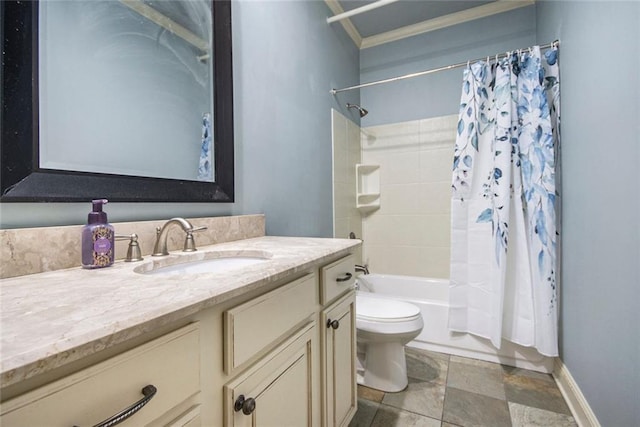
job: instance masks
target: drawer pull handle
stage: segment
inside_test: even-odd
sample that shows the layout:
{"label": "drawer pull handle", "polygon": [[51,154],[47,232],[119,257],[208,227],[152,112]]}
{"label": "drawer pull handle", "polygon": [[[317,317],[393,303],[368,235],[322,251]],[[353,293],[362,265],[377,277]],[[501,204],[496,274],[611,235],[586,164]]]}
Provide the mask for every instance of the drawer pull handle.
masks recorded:
{"label": "drawer pull handle", "polygon": [[256,405],[255,399],[251,398],[245,399],[245,395],[240,395],[234,403],[234,411],[238,413],[241,409],[244,415],[248,415],[252,414],[255,409]]}
{"label": "drawer pull handle", "polygon": [[336,281],[339,282],[345,282],[351,279],[352,278],[352,274],[350,273],[346,273],[345,276],[336,278]]}
{"label": "drawer pull handle", "polygon": [[338,320],[334,320],[328,319],[327,322],[327,328],[331,328],[335,330],[339,328],[340,325]]}
{"label": "drawer pull handle", "polygon": [[109,427],[117,425],[131,417],[146,405],[155,395],[157,391],[156,387],[152,385],[147,385],[141,391],[144,397],[137,402],[118,413],[94,426],[95,427]]}

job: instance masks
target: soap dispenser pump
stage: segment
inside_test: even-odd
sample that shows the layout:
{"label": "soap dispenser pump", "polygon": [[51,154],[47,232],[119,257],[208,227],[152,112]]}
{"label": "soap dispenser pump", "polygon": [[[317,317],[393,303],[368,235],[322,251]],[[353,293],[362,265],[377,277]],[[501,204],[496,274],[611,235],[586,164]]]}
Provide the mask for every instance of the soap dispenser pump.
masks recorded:
{"label": "soap dispenser pump", "polygon": [[92,211],[88,215],[88,223],[82,228],[82,267],[89,269],[99,268],[111,266],[114,262],[114,228],[107,221],[107,214],[103,210],[103,205],[109,202],[105,199],[92,200],[93,207]]}

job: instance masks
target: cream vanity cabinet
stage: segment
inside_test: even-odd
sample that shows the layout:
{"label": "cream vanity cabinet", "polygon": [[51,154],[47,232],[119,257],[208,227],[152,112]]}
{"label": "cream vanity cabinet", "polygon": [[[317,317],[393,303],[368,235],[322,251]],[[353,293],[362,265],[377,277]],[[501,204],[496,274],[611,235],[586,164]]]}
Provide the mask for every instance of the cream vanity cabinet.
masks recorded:
{"label": "cream vanity cabinet", "polygon": [[355,359],[354,256],[348,255],[326,265],[320,265],[270,283],[165,326],[163,330],[133,339],[109,358],[49,381],[49,377],[35,388],[1,403],[0,425],[4,427],[21,426],[93,426],[112,417],[128,417],[121,426],[270,426],[287,427],[320,426],[327,427],[348,425],[356,409]]}
{"label": "cream vanity cabinet", "polygon": [[[225,372],[232,374],[236,368],[243,371],[224,385],[224,426],[277,426],[281,427],[324,426],[346,426],[356,412],[355,341],[355,319],[353,282],[354,268],[354,257],[349,255],[260,297],[225,312]],[[274,349],[254,363],[249,363],[261,348],[273,346],[278,343]],[[241,369],[246,362],[251,365],[246,369]]]}

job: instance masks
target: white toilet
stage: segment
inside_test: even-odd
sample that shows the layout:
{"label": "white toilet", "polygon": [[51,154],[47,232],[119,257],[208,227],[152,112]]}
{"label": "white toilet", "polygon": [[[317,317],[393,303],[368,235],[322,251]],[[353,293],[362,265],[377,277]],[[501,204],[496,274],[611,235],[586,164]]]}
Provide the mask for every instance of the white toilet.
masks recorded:
{"label": "white toilet", "polygon": [[358,291],[356,298],[356,320],[358,355],[358,383],[362,385],[387,392],[395,392],[403,390],[408,384],[404,346],[419,335],[424,325],[420,309],[415,305],[405,302],[384,298],[371,293]]}

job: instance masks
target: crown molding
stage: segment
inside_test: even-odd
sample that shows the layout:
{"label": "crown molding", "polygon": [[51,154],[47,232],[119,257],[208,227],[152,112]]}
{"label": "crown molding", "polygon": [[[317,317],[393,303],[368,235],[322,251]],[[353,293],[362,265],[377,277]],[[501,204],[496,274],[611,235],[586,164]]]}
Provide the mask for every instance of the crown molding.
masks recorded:
{"label": "crown molding", "polygon": [[[399,40],[421,34],[456,25],[463,23],[535,4],[535,0],[514,1],[512,0],[499,0],[494,2],[457,12],[435,18],[418,23],[375,35],[363,38],[359,45],[360,49],[364,49]],[[325,0],[329,5],[329,2],[338,2],[335,0]]]}
{"label": "crown molding", "polygon": [[[361,48],[361,46],[363,39],[357,29],[353,24],[349,18],[347,18],[340,21],[341,24],[356,46],[356,47]],[[338,0],[325,0],[325,2],[330,9],[334,14],[334,16],[341,14],[345,12],[341,5],[339,4]]]}

